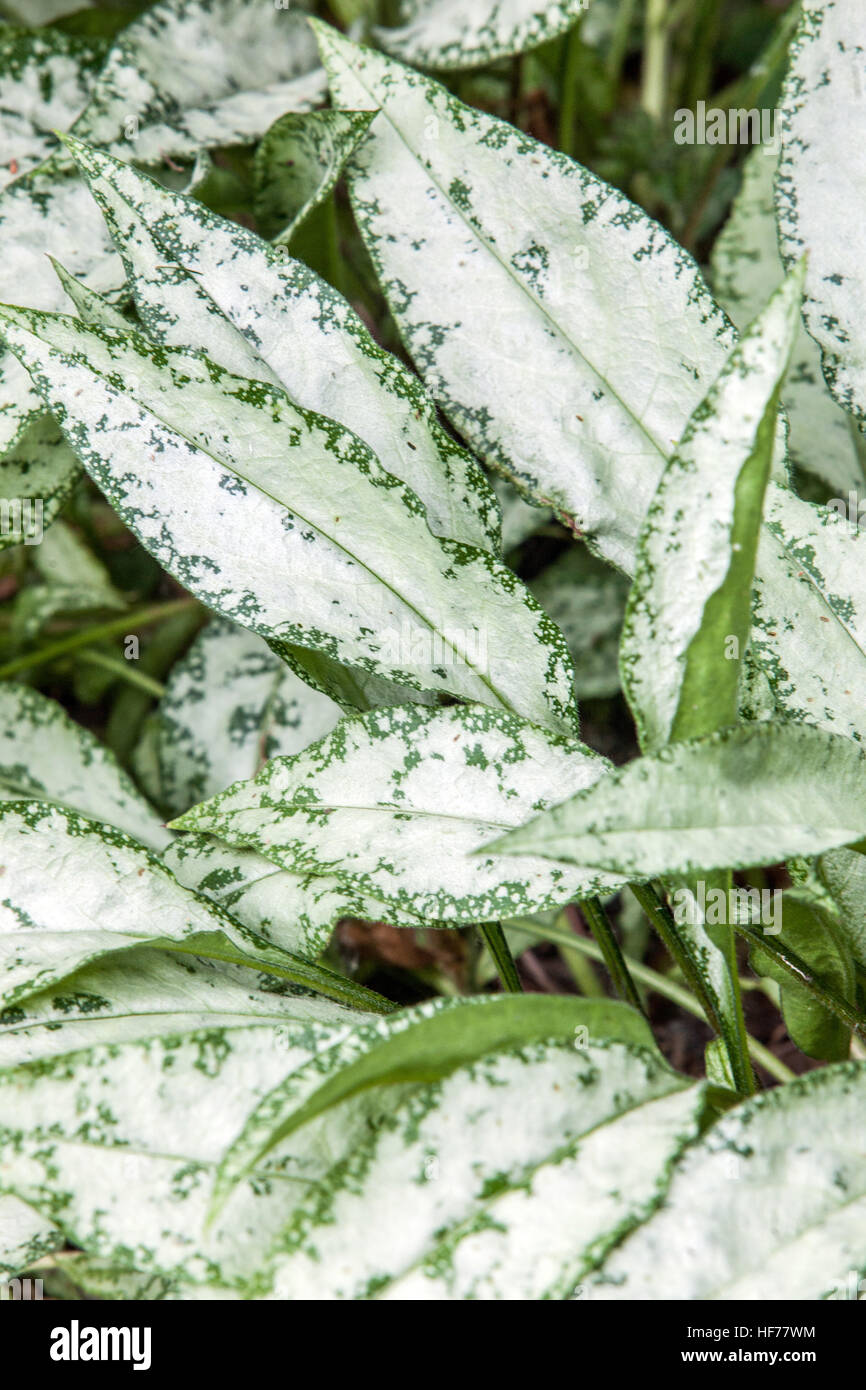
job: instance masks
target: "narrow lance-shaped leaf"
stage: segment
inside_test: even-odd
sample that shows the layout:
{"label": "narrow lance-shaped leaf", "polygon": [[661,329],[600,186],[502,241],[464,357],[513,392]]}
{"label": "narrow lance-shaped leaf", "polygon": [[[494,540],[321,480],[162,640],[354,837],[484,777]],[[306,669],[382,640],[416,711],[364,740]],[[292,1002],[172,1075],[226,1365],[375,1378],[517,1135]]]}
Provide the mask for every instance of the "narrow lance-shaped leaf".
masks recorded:
{"label": "narrow lance-shaped leaf", "polygon": [[79,456],[124,520],[162,564],[211,608],[265,636],[277,650],[300,646],[421,690],[434,689],[495,704],[560,729],[573,727],[572,674],[563,637],[509,571],[489,554],[432,536],[417,497],[384,469],[362,441],[334,422],[295,407],[274,388],[233,376],[199,353],[157,347],[135,333],[121,337],[66,318],[5,309],[2,320],[7,341],[22,355]]}
{"label": "narrow lance-shaped leaf", "polygon": [[345,424],[367,442],[389,471],[407,482],[424,502],[431,527],[437,534],[499,550],[499,510],[481,469],[439,426],[433,403],[415,376],[377,345],[351,306],[329,285],[306,267],[243,228],[215,215],[193,199],[174,193],[110,156],[70,138],[69,145],[101,207],[124,260],[142,322],[150,336],[172,345],[199,347],[232,371],[282,386],[294,402]]}
{"label": "narrow lance-shaped leaf", "polygon": [[588,7],[591,0],[476,0],[469,6],[461,0],[402,0],[399,12],[399,28],[375,28],[374,35],[381,47],[408,64],[437,69],[463,69],[483,66],[551,41],[570,28]]}
{"label": "narrow lance-shaped leaf", "polygon": [[482,459],[512,478],[532,500],[551,506],[611,561],[630,571],[640,525],[670,451],[723,365],[735,338],[731,326],[708,292],[693,261],[664,231],[618,192],[568,159],[493,117],[461,104],[435,82],[318,24],[316,28],[335,103],[382,109],[352,161],[350,181],[358,223],[410,354],[442,407]]}
{"label": "narrow lance-shaped leaf", "polygon": [[847,1299],[851,1271],[861,1271],[866,1263],[866,1169],[862,1157],[862,1115],[866,1091],[866,1067],[860,1062],[814,1071],[746,1102],[716,1124],[679,1162],[663,1206],[618,1247],[585,1286],[584,1297],[593,1300],[790,1300]]}
{"label": "narrow lance-shaped leaf", "polygon": [[477,922],[563,904],[578,895],[614,891],[619,882],[607,875],[573,869],[536,858],[523,864],[476,852],[499,827],[518,825],[554,797],[606,778],[607,762],[574,741],[556,738],[535,727],[478,705],[431,712],[415,705],[374,711],[360,718],[343,721],[332,734],[293,759],[273,759],[252,782],[240,783],[171,823],[176,828],[214,834],[234,845],[247,846],[284,867],[314,874],[335,874],[348,886],[403,911],[438,920]]}
{"label": "narrow lance-shaped leaf", "polygon": [[256,216],[263,228],[273,232],[275,242],[287,244],[311,211],[325,200],[339,179],[346,161],[366,133],[376,112],[330,109],[304,113],[287,112],[267,131],[256,150],[254,167]]}
{"label": "narrow lance-shaped leaf", "polygon": [[804,0],[800,25],[791,48],[790,64],[781,99],[781,157],[776,186],[780,247],[787,263],[809,252],[804,313],[807,328],[822,349],[825,377],[835,399],[862,423],[866,420],[866,292],[862,268],[866,249],[860,194],[866,175],[866,153],[861,135],[866,112],[866,89],[863,82],[866,14],[857,0]]}
{"label": "narrow lance-shaped leaf", "polygon": [[[0,1274],[15,1277],[44,1255],[63,1246],[66,1241],[60,1228],[41,1214],[37,1210],[14,1195],[3,1193],[0,1197]],[[7,1290],[5,1298],[11,1297]]]}
{"label": "narrow lance-shaped leaf", "polygon": [[667,875],[692,875],[704,869],[751,867],[856,842],[866,821],[866,754],[852,741],[807,725],[765,723],[729,728],[711,736],[671,745],[630,763],[500,839],[488,842],[482,853],[541,856],[639,879]]}
{"label": "narrow lance-shaped leaf", "polygon": [[770,472],[779,395],[798,326],[804,267],[800,265],[741,339],[712,389],[693,416],[663,475],[641,531],[634,584],[627,605],[620,656],[624,685],[646,752],[672,741],[697,736],[736,722],[740,656],[745,650],[751,623],[751,591],[761,526],[764,493]]}
{"label": "narrow lance-shaped leaf", "polygon": [[[773,188],[778,161],[769,146],[759,146],[748,156],[743,165],[741,190],[734,202],[727,222],[714,243],[712,258],[713,285],[718,299],[740,331],[759,313],[767,298],[783,278],[784,268],[779,254]],[[848,488],[858,487],[864,478],[854,438],[854,420],[833,401],[822,372],[820,350],[801,324],[781,399],[789,421],[789,452],[792,463],[822,479],[836,494],[847,497]]]}

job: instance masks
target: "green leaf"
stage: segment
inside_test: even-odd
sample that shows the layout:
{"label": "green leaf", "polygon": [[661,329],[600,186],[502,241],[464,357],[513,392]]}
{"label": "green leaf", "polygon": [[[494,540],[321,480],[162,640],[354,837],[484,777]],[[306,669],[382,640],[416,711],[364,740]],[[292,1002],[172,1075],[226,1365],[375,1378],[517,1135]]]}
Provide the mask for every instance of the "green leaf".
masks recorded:
{"label": "green leaf", "polygon": [[[29,423],[23,424],[16,441],[0,461],[0,508],[5,504],[8,511],[8,524],[0,528],[0,551],[19,544],[34,545],[40,542],[45,530],[60,512],[72,493],[80,475],[78,462],[55,421],[40,410],[38,414],[29,412]],[[18,367],[16,359],[0,350],[0,380],[4,377],[6,361],[11,361]],[[11,402],[10,413],[15,414],[17,402]],[[31,389],[29,383],[24,396],[29,401]],[[0,415],[0,432],[5,423]]]}
{"label": "green leaf", "polygon": [[[773,189],[778,160],[772,157],[771,148],[763,145],[752,152],[743,164],[742,186],[728,220],[714,244],[712,256],[713,281],[717,297],[740,331],[756,316],[785,273],[778,248]],[[819,348],[801,324],[781,399],[790,425],[788,445],[791,462],[822,479],[838,495],[847,497],[848,489],[862,485],[863,476],[852,434],[854,421],[833,401],[823,377]]]}
{"label": "green leaf", "polygon": [[828,893],[837,911],[836,926],[843,936],[846,947],[861,968],[866,970],[866,856],[854,850],[842,848],[823,854],[817,861],[818,877]]}
{"label": "green leaf", "polygon": [[556,38],[570,28],[587,8],[590,0],[474,0],[470,6],[459,0],[401,0],[398,28],[374,28],[374,37],[387,52],[409,64],[436,69],[463,69],[486,66],[490,63],[531,49]]}
{"label": "green leaf", "polygon": [[161,0],[120,32],[112,46],[88,104],[74,128],[80,137],[109,147],[138,162],[155,164],[168,157],[195,156],[200,148],[254,142],[286,109],[304,110],[318,103],[323,93],[323,77],[316,61],[315,45],[300,7],[280,8],[265,0]]}
{"label": "green leaf", "polygon": [[161,850],[171,839],[158,817],[111,754],[90,732],[73,722],[60,705],[28,687],[5,683],[0,684],[0,797],[7,801],[28,798],[50,803],[122,831],[150,849]]}
{"label": "green leaf", "polygon": [[161,863],[121,832],[44,802],[0,802],[0,834],[6,895],[0,907],[0,962],[3,979],[2,1002],[8,1007],[58,981],[89,962],[142,944],[246,964],[251,970],[280,977],[344,1001],[375,1006],[377,997],[330,972],[270,945],[218,907],[183,888]]}
{"label": "green leaf", "polygon": [[105,45],[53,30],[37,33],[6,27],[0,31],[0,146],[3,152],[3,168],[0,181],[4,184],[36,167],[57,146],[54,130],[67,128],[85,105],[92,84],[105,56]]}
{"label": "green leaf", "polygon": [[620,687],[618,661],[621,629],[628,585],[622,576],[599,561],[584,547],[576,545],[568,549],[529,583],[530,591],[565,635],[575,667],[575,686],[578,700],[615,696]]}
{"label": "green leaf", "polygon": [[[209,607],[257,632],[283,654],[296,644],[419,690],[432,689],[501,706],[561,730],[575,727],[572,675],[563,637],[506,567],[484,552],[432,536],[417,496],[386,471],[362,440],[336,423],[294,406],[273,387],[231,375],[200,352],[161,348],[140,336],[109,333],[61,316],[6,309],[2,318],[6,340],[21,355],[83,463],[120,515],[154,556]],[[194,496],[176,486],[179,477],[196,479]]]}
{"label": "green leaf", "polygon": [[[841,935],[837,936],[832,916],[823,911],[810,894],[793,889],[782,893],[780,944],[793,951],[811,969],[819,981],[856,1006],[856,987],[853,963]],[[848,1058],[852,1033],[842,1020],[824,1008],[806,988],[791,980],[791,976],[758,947],[752,947],[750,963],[757,973],[771,978],[781,986],[781,1009],[791,1039],[806,1055],[829,1061],[841,1061]]]}
{"label": "green leaf", "polygon": [[587,1300],[815,1300],[827,1297],[845,1298],[850,1271],[862,1271],[866,1262],[866,1171],[862,1158],[862,1115],[866,1089],[866,1067],[851,1063],[815,1071],[745,1102],[719,1121],[679,1162],[662,1207],[617,1248],[584,1287]]}
{"label": "green leaf", "polygon": [[369,445],[389,471],[409,484],[425,504],[430,525],[437,534],[499,551],[499,511],[480,467],[440,428],[433,403],[413,374],[376,344],[358,316],[334,289],[301,264],[248,231],[213,214],[192,199],[168,191],[125,164],[72,139],[68,142],[107,220],[125,264],[142,322],[151,336],[170,345],[199,347],[234,372],[282,386],[292,401],[347,425]]}
{"label": "green leaf", "polygon": [[325,200],[339,179],[346,161],[366,134],[375,112],[358,112],[330,109],[305,113],[287,112],[266,133],[256,150],[254,167],[256,216],[259,224],[273,232],[275,241],[287,245],[308,214]]}
{"label": "green leaf", "polygon": [[704,734],[737,722],[740,657],[745,650],[751,623],[750,597],[761,526],[763,498],[771,467],[779,394],[798,326],[804,269],[802,265],[785,283],[740,340],[716,382],[692,418],[663,475],[640,535],[635,579],[626,612],[621,653],[623,681],[645,751],[652,751],[668,742]]}
{"label": "green leaf", "polygon": [[710,736],[671,745],[628,764],[503,837],[487,843],[483,852],[508,855],[531,855],[642,879],[665,875],[692,876],[703,870],[770,864],[792,856],[813,854],[858,840],[866,818],[866,754],[852,741],[806,725],[764,723],[726,729]]}
{"label": "green leaf", "polygon": [[515,996],[501,994],[468,999],[437,999],[358,1028],[294,1073],[255,1108],[223,1159],[215,1190],[215,1206],[220,1207],[231,1189],[278,1143],[327,1109],[356,1094],[376,1086],[437,1080],[489,1053],[519,1047],[544,1039],[563,1039],[584,1047],[589,1041],[610,1040],[635,1044],[654,1052],[655,1043],[648,1024],[637,1011],[615,1001],[532,995]]}
{"label": "green leaf", "polygon": [[864,242],[859,189],[866,172],[862,133],[866,110],[866,95],[862,83],[862,51],[866,36],[865,15],[857,0],[804,0],[800,24],[791,48],[789,69],[781,99],[782,146],[777,184],[777,210],[781,254],[788,263],[809,253],[804,314],[807,329],[822,350],[824,374],[833,397],[861,423],[866,422],[866,337],[863,330],[866,311],[862,273]]}
{"label": "green leaf", "polygon": [[490,115],[463,105],[438,84],[317,24],[316,29],[335,104],[382,110],[351,164],[350,183],[356,216],[393,315],[417,368],[460,433],[485,462],[512,479],[531,500],[551,507],[605,557],[629,572],[641,523],[670,451],[723,366],[734,340],[733,329],[708,292],[693,260],[633,203],[580,166]]}
{"label": "green leaf", "polygon": [[615,891],[618,882],[603,874],[578,871],[537,858],[519,865],[479,851],[498,828],[519,825],[552,799],[607,778],[608,764],[588,748],[479,705],[431,711],[415,706],[379,710],[341,723],[332,734],[293,759],[273,759],[253,781],[237,785],[172,822],[174,828],[215,834],[230,844],[249,847],[287,869],[315,874],[334,874],[353,889],[405,912],[442,921],[480,922],[564,904],[574,897]]}

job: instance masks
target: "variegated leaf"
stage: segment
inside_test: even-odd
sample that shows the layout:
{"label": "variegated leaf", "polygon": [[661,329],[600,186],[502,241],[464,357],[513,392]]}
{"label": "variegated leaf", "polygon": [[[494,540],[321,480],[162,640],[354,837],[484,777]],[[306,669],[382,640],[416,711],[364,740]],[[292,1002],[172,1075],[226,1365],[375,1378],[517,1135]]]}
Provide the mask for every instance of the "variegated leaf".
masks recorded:
{"label": "variegated leaf", "polygon": [[[756,316],[785,273],[778,248],[773,188],[778,159],[773,159],[770,147],[760,146],[749,155],[743,166],[743,183],[726,224],[715,242],[712,257],[713,282],[717,297],[740,331]],[[781,397],[790,425],[788,445],[791,460],[800,468],[816,475],[838,494],[847,497],[848,489],[860,486],[864,479],[854,438],[855,421],[833,401],[821,370],[820,350],[802,325]]]}
{"label": "variegated leaf", "polygon": [[[390,1109],[386,1122],[359,1139],[350,1156],[335,1164],[306,1199],[275,1243],[274,1298],[341,1298],[425,1301],[502,1298],[524,1300],[571,1299],[586,1273],[627,1230],[651,1212],[663,1196],[671,1163],[697,1131],[702,1103],[701,1087],[686,1087],[648,1053],[629,1044],[589,1042],[585,1047],[538,1045],[480,1060],[411,1094]],[[410,1191],[413,1201],[396,1206],[393,1193]],[[520,1123],[503,1123],[503,1114],[519,1115]]]}
{"label": "variegated leaf", "polygon": [[[618,660],[621,629],[628,585],[622,576],[596,559],[585,546],[575,545],[566,551],[529,583],[531,592],[565,635],[575,667],[575,684],[578,700],[615,696],[620,687]],[[507,515],[504,519],[504,533],[507,525]]]}
{"label": "variegated leaf", "polygon": [[801,265],[785,282],[738,343],[718,379],[690,421],[664,473],[641,531],[634,585],[629,596],[621,650],[621,671],[644,751],[652,751],[673,740],[698,736],[737,721],[740,656],[745,649],[751,624],[751,592],[760,535],[764,494],[770,471],[780,391],[798,328],[804,269]]}
{"label": "variegated leaf", "polygon": [[614,890],[618,883],[609,876],[535,859],[520,864],[478,851],[500,827],[519,825],[550,802],[604,778],[609,765],[585,747],[481,706],[455,707],[431,712],[415,705],[376,711],[338,726],[334,733],[295,758],[273,759],[253,781],[237,785],[172,822],[175,828],[213,834],[233,845],[250,847],[285,868],[316,874],[334,874],[349,886],[400,910],[435,920],[475,922],[534,911],[568,902],[571,897]]}
{"label": "variegated leaf", "polygon": [[61,706],[30,687],[0,682],[0,798],[7,801],[30,798],[49,803],[123,831],[148,848],[161,851],[172,839],[154,811],[141,796],[128,776],[119,766],[110,752],[87,730],[72,721]]}
{"label": "variegated leaf", "polygon": [[330,731],[342,715],[338,705],[303,683],[256,635],[223,620],[214,620],[200,633],[185,656],[173,669],[157,713],[157,748],[165,806],[174,814],[188,810],[194,803],[213,796],[233,782],[254,776],[270,757],[297,753]]}
{"label": "variegated leaf", "polygon": [[463,69],[481,66],[522,52],[554,39],[571,27],[589,6],[590,0],[473,0],[472,5],[460,0],[401,0],[398,28],[375,28],[374,34],[381,46],[392,55],[411,65],[437,69]]}
{"label": "variegated leaf", "polygon": [[110,51],[87,107],[73,129],[84,139],[107,146],[140,163],[157,164],[168,156],[194,156],[201,147],[242,144],[256,139],[287,109],[304,110],[318,103],[323,93],[323,79],[301,5],[278,7],[270,0],[161,0],[120,32]]}
{"label": "variegated leaf", "polygon": [[864,240],[860,189],[866,179],[866,150],[861,136],[866,113],[866,13],[857,0],[804,0],[800,25],[791,48],[790,64],[781,100],[782,149],[777,184],[777,208],[781,253],[788,262],[809,254],[804,315],[809,332],[822,350],[825,377],[835,399],[862,423],[866,421],[866,289],[863,276]]}
{"label": "variegated leaf", "polygon": [[433,403],[416,378],[376,344],[356,313],[334,289],[304,266],[243,228],[220,218],[190,198],[170,192],[116,159],[72,140],[69,144],[108,222],[123,257],[142,321],[152,337],[170,345],[203,347],[214,360],[236,372],[283,387],[292,401],[348,426],[370,446],[390,472],[407,482],[424,502],[431,528],[440,535],[499,551],[499,510],[481,469],[439,426]]}
{"label": "variegated leaf", "polygon": [[866,1066],[851,1062],[816,1071],[747,1101],[718,1123],[679,1161],[663,1206],[610,1255],[600,1271],[586,1282],[584,1296],[590,1300],[790,1300],[847,1299],[850,1274],[866,1266],[866,1169],[862,1157],[862,1115],[866,1092]]}
{"label": "variegated leaf", "polygon": [[[200,352],[160,348],[140,336],[109,333],[60,316],[5,309],[2,320],[7,341],[22,357],[81,460],[124,520],[162,564],[212,609],[256,631],[287,656],[295,645],[420,690],[435,690],[489,702],[560,730],[574,728],[573,676],[563,637],[509,570],[487,553],[431,535],[418,497],[391,475],[357,436],[332,421],[295,407],[275,388],[229,374]],[[196,477],[194,496],[177,486],[179,478]]]}
{"label": "variegated leaf", "polygon": [[215,1197],[219,1208],[232,1187],[281,1141],[332,1106],[373,1086],[437,1079],[487,1054],[555,1038],[627,1042],[655,1052],[655,1042],[646,1020],[631,1007],[612,1000],[535,995],[491,995],[468,999],[438,999],[356,1028],[288,1077],[253,1110],[239,1135],[228,1150],[218,1175]]}
{"label": "variegated leaf", "polygon": [[634,204],[573,162],[493,117],[462,104],[437,83],[318,24],[316,28],[335,103],[382,110],[352,162],[350,183],[358,222],[404,340],[419,370],[458,429],[486,462],[513,479],[528,498],[553,507],[567,524],[581,531],[606,558],[630,571],[640,524],[671,449],[723,365],[734,338],[731,326],[708,292],[692,259]]}
{"label": "variegated leaf", "polygon": [[255,971],[292,981],[342,1001],[375,1006],[377,997],[341,977],[270,945],[215,905],[189,892],[152,856],[124,834],[44,801],[0,801],[0,853],[3,861],[4,895],[0,909],[0,973],[3,1005],[7,1007],[59,981],[88,963],[143,944],[238,962]]}
{"label": "variegated leaf", "polygon": [[2,160],[0,185],[35,168],[57,146],[53,130],[67,128],[84,107],[95,77],[105,56],[105,45],[52,29],[41,33],[14,30],[10,27],[0,31],[0,147]]}
{"label": "variegated leaf", "polygon": [[324,201],[337,183],[346,161],[366,133],[376,112],[327,109],[305,113],[287,112],[267,131],[256,151],[254,166],[257,222],[274,235],[274,241],[287,245],[310,212]]}
{"label": "variegated leaf", "polygon": [[[44,1255],[61,1247],[65,1243],[63,1234],[59,1227],[42,1215],[37,1210],[14,1195],[3,1193],[0,1197],[0,1275],[15,1277]],[[9,1293],[4,1290],[5,1298],[9,1298]]]}
{"label": "variegated leaf", "polygon": [[639,879],[667,875],[693,876],[703,870],[750,867],[857,842],[866,830],[866,753],[852,741],[808,725],[762,723],[725,729],[711,736],[674,744],[630,763],[500,839],[486,843],[486,853],[545,857],[560,867],[564,862]]}

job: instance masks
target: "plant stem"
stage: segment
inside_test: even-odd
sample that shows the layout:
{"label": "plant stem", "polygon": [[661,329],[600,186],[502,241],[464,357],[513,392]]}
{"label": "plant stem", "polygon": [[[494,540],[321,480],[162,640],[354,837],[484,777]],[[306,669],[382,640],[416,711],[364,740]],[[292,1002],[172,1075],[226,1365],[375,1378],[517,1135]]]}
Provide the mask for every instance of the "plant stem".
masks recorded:
{"label": "plant stem", "polygon": [[660,124],[664,115],[666,91],[667,48],[668,38],[667,9],[668,0],[646,0],[643,61],[641,95],[641,105],[650,117]]}
{"label": "plant stem", "polygon": [[599,947],[617,994],[641,1013],[645,1012],[640,997],[632,979],[624,957],[600,899],[593,897],[579,900],[579,908]]}
{"label": "plant stem", "polygon": [[755,1079],[749,1062],[745,1027],[739,991],[735,957],[732,951],[724,952],[735,1000],[736,1020],[736,1039],[733,1045],[728,1043],[727,1029],[712,997],[704,985],[700,970],[692,955],[688,943],[684,941],[671,913],[660,894],[653,885],[630,884],[629,887],[658,933],[669,952],[680,968],[688,984],[704,1007],[707,1019],[716,1032],[725,1042],[737,1088],[744,1094],[754,1094]]}
{"label": "plant stem", "polygon": [[108,638],[131,632],[135,629],[149,626],[179,612],[185,611],[199,602],[195,598],[188,597],[149,605],[99,625],[70,635],[33,652],[21,656],[0,667],[0,680],[9,678],[25,670],[48,663],[73,651],[92,645]]}
{"label": "plant stem", "polygon": [[98,651],[82,651],[79,660],[112,672],[119,678],[159,699],[165,694],[165,686],[146,674],[137,670],[131,663]]}
{"label": "plant stem", "polygon": [[[688,990],[665,976],[633,958],[624,956],[632,977],[654,992],[676,1004],[698,1018],[704,1019],[704,1009]],[[557,945],[561,952],[576,951],[593,960],[603,961],[603,952],[595,942],[555,927],[547,928],[521,919],[513,924],[522,931]],[[750,1053],[754,1061],[777,1080],[784,1083],[795,1078],[795,1073],[757,1040],[748,1035],[747,1040]]]}
{"label": "plant stem", "polygon": [[509,993],[523,993],[523,988],[516,965],[500,922],[479,923],[479,931],[495,963],[504,990]]}
{"label": "plant stem", "polygon": [[578,21],[566,35],[564,41],[562,68],[560,80],[560,103],[558,127],[558,148],[566,155],[573,157],[575,150],[575,134],[577,111],[578,74],[581,42]]}

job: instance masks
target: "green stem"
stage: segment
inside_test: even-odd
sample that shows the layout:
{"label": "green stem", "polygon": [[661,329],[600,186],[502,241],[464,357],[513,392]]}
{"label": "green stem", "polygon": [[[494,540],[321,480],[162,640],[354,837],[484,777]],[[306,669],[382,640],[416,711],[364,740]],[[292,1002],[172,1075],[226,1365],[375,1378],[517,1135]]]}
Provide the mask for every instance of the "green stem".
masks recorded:
{"label": "green stem", "polygon": [[522,993],[523,989],[516,965],[500,922],[479,923],[479,931],[495,963],[504,990],[509,993]]}
{"label": "green stem", "polygon": [[112,672],[119,678],[159,699],[165,694],[165,686],[146,674],[139,671],[127,661],[119,659],[98,651],[83,651],[80,655],[79,660],[88,664],[95,665]]}
{"label": "green stem", "polygon": [[736,964],[730,952],[724,952],[735,1000],[736,1021],[736,1038],[729,1044],[728,1039],[729,1032],[712,996],[704,985],[701,969],[693,956],[688,942],[684,941],[671,913],[660,894],[652,884],[629,884],[631,890],[677,964],[693,992],[703,1005],[707,1019],[716,1032],[725,1042],[730,1058],[732,1073],[739,1091],[746,1095],[754,1093],[755,1080],[749,1059]]}
{"label": "green stem", "polygon": [[625,961],[624,957],[601,902],[597,897],[579,900],[579,908],[601,951],[605,964],[618,996],[643,1013],[644,1008]]}
{"label": "green stem", "polygon": [[650,117],[661,124],[665,107],[668,32],[667,11],[668,0],[646,0],[644,43],[641,94],[641,105]]}
{"label": "green stem", "polygon": [[[657,994],[669,1000],[698,1018],[704,1019],[704,1009],[690,992],[665,976],[633,958],[624,956],[632,977]],[[522,931],[557,945],[561,952],[576,951],[593,960],[603,961],[602,949],[594,942],[555,927],[547,928],[521,919],[512,923]],[[777,1080],[785,1082],[795,1079],[796,1074],[756,1039],[747,1034],[749,1051],[754,1061]]]}
{"label": "green stem", "polygon": [[636,0],[621,0],[616,12],[614,27],[610,41],[606,64],[606,70],[611,96],[611,105],[615,102],[627,53]]}
{"label": "green stem", "polygon": [[578,78],[581,40],[578,23],[565,35],[562,68],[560,80],[560,105],[558,127],[558,148],[566,155],[573,157],[575,152],[575,135],[577,115]]}
{"label": "green stem", "polygon": [[79,650],[109,638],[130,633],[135,629],[149,626],[179,612],[186,611],[199,601],[189,597],[149,605],[97,626],[70,635],[33,652],[23,655],[0,667],[0,680],[9,678],[34,667],[48,663],[73,651]]}

